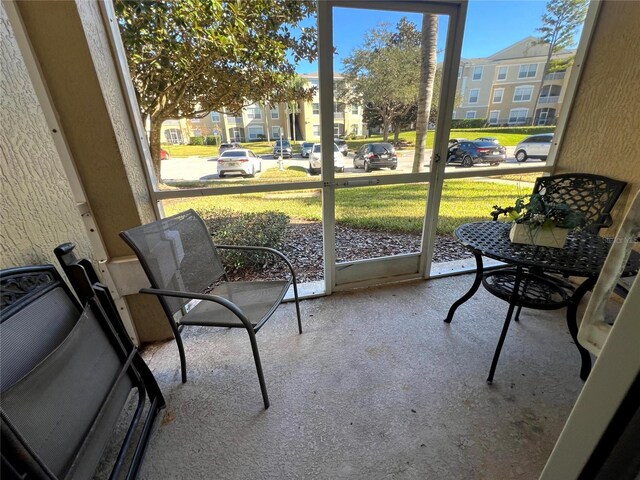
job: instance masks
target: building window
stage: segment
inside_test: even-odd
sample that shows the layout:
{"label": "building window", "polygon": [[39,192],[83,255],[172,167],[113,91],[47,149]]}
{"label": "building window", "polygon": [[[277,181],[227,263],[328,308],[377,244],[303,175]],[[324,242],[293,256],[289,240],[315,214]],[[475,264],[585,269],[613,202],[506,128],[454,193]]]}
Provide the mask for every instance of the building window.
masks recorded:
{"label": "building window", "polygon": [[462,76],[463,72],[463,66],[459,66],[458,73],[458,78],[459,80]]}
{"label": "building window", "polygon": [[452,114],[452,119],[455,119],[453,120],[457,119],[457,112],[454,110]]}
{"label": "building window", "polygon": [[501,103],[503,98],[504,90],[503,88],[498,88],[494,90],[493,99],[493,103]]}
{"label": "building window", "polygon": [[312,126],[312,135],[315,139],[316,138],[320,137],[320,125],[316,125],[318,124]]}
{"label": "building window", "polygon": [[247,108],[247,118],[250,120],[260,120],[262,117],[262,113],[260,107],[256,106],[251,106]]}
{"label": "building window", "polygon": [[520,87],[516,87],[514,93],[513,102],[526,102],[531,100],[533,91],[533,86],[522,86]]}
{"label": "building window", "polygon": [[479,91],[479,89],[471,89],[469,95],[469,102],[470,104],[474,104],[478,103]]}
{"label": "building window", "polygon": [[317,87],[319,86],[319,79],[308,79],[309,82],[312,86]]}
{"label": "building window", "polygon": [[334,123],[334,136],[338,137],[344,134],[344,124],[339,123],[337,124]]}
{"label": "building window", "polygon": [[312,103],[312,114],[314,115],[318,115],[319,113],[319,103]]}
{"label": "building window", "polygon": [[360,134],[359,133],[359,125],[357,124],[352,124],[351,127],[351,134],[356,135]]}
{"label": "building window", "polygon": [[272,126],[272,137],[275,139],[279,139],[280,137],[280,127],[278,126]]}
{"label": "building window", "polygon": [[473,73],[472,80],[482,80],[483,68],[482,66],[476,66],[478,67],[474,67]]}
{"label": "building window", "polygon": [[521,65],[519,69],[518,78],[522,79],[523,78],[532,78],[536,76],[537,70],[537,64],[528,64],[524,65]]}
{"label": "building window", "polygon": [[528,113],[528,109],[511,109],[509,116],[509,124],[513,125],[524,124],[526,123]]}
{"label": "building window", "polygon": [[488,123],[491,125],[498,125],[500,112],[499,110],[495,111],[491,111],[488,119]]}
{"label": "building window", "polygon": [[220,113],[218,112],[212,112],[211,114],[211,118],[212,122],[217,123],[221,121]]}
{"label": "building window", "polygon": [[501,66],[500,68],[499,66],[497,80],[505,80],[507,77],[508,70],[508,66]]}
{"label": "building window", "polygon": [[182,142],[182,134],[180,130],[181,129],[172,128],[174,129],[169,129],[165,130],[165,137],[168,143],[173,144],[181,144]]}
{"label": "building window", "polygon": [[249,126],[248,129],[248,136],[249,140],[256,140],[260,139],[264,137],[264,131],[262,126]]}
{"label": "building window", "polygon": [[465,115],[465,118],[468,119],[475,119],[476,117],[476,111],[467,111]]}
{"label": "building window", "polygon": [[359,107],[356,105],[352,105],[351,108],[351,113],[355,115],[357,115],[359,112]]}
{"label": "building window", "polygon": [[270,118],[274,120],[280,119],[279,118],[279,109],[276,107],[270,109]]}

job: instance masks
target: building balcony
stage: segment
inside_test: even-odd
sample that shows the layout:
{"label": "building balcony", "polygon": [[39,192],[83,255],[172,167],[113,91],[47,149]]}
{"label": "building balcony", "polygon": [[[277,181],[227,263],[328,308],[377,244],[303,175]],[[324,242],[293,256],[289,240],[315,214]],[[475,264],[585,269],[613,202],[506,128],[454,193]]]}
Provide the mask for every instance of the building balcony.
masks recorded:
{"label": "building balcony", "polygon": [[544,79],[545,79],[545,81],[559,80],[563,80],[565,77],[566,72],[554,72],[546,75]]}
{"label": "building balcony", "polygon": [[539,98],[539,104],[551,104],[558,103],[561,96],[557,95],[555,96],[543,96]]}
{"label": "building balcony", "polygon": [[[181,383],[178,356],[174,341],[149,347],[144,354],[160,385],[168,405],[156,427],[139,478],[204,478],[214,471],[217,478],[388,478],[384,472],[406,472],[401,478],[511,478],[516,465],[519,478],[537,478],[582,387],[579,376],[580,358],[566,331],[563,311],[531,311],[511,327],[492,387],[485,381],[508,305],[480,289],[475,299],[459,309],[451,325],[442,322],[450,305],[465,292],[474,279],[469,275],[348,292],[301,302],[304,334],[297,334],[294,304],[283,304],[257,337],[272,407],[264,411],[246,332],[237,329],[186,328],[183,333],[189,376],[186,384]],[[248,462],[244,452],[252,452]]]}

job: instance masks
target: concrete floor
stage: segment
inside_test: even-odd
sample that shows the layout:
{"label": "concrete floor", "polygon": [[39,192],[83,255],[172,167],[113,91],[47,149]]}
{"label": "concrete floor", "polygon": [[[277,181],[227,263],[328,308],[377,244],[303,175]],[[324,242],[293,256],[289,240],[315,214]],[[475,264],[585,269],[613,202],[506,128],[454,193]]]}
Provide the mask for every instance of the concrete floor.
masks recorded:
{"label": "concrete floor", "polygon": [[272,407],[264,411],[247,335],[239,329],[196,328],[184,329],[189,381],[181,385],[177,350],[173,342],[150,348],[144,353],[168,401],[149,446],[140,477],[144,479],[184,478],[189,479],[537,479],[583,384],[579,378],[579,356],[565,326],[563,310],[553,312],[525,311],[519,324],[512,324],[492,387],[485,380],[508,305],[482,290],[460,309],[450,326],[442,322],[450,304],[468,288],[473,276],[468,275],[423,282],[408,283],[338,294],[302,302],[304,334],[297,334],[293,304],[283,305],[257,336]]}

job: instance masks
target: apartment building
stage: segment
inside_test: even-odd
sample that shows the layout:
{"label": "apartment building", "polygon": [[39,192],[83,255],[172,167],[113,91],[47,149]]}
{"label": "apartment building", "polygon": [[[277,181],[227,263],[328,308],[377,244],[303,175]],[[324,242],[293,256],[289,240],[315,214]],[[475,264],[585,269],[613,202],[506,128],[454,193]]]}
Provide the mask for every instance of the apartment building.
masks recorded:
{"label": "apartment building", "polygon": [[[528,37],[486,58],[462,59],[458,74],[457,93],[460,102],[453,112],[453,119],[467,119],[482,118],[487,119],[487,124],[496,126],[515,125],[550,125],[555,124],[560,114],[570,70],[570,66],[566,71],[550,73],[545,76],[541,97],[538,99],[548,48],[548,44],[538,44],[536,37]],[[567,59],[573,55],[573,51],[565,50],[554,56],[554,59]]]}
{"label": "apartment building", "polygon": [[[176,144],[187,144],[194,137],[214,135],[220,138],[223,143],[232,141],[245,142],[263,140],[272,141],[280,138],[315,141],[320,139],[319,95],[317,89],[313,99],[307,102],[298,102],[297,111],[293,113],[293,107],[285,103],[280,103],[274,106],[259,104],[247,106],[238,114],[223,112],[213,112],[202,118],[196,118],[164,121],[162,128],[162,142]],[[334,136],[352,134],[360,136],[366,134],[366,126],[362,120],[362,106],[334,102]],[[301,76],[309,86],[319,86],[318,74],[302,74]],[[342,77],[336,74],[335,82],[341,81]]]}

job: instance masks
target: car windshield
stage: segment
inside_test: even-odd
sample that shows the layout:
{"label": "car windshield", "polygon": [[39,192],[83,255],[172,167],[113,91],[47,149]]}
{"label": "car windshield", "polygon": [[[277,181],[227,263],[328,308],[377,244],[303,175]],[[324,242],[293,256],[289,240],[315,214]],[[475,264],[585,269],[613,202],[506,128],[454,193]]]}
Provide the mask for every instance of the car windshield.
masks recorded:
{"label": "car windshield", "polygon": [[221,148],[230,148],[234,146],[232,144],[224,143],[222,145],[221,143]]}
{"label": "car windshield", "polygon": [[391,144],[387,143],[382,143],[378,144],[374,144],[373,147],[372,151],[375,153],[389,153],[392,151],[393,147]]}
{"label": "car windshield", "polygon": [[248,156],[247,151],[241,150],[230,150],[225,152],[220,156],[223,157],[246,157]]}
{"label": "car windshield", "polygon": [[346,145],[346,141],[338,139],[334,141],[335,144],[339,146],[341,146]]}
{"label": "car windshield", "polygon": [[473,142],[476,146],[481,147],[493,147],[497,146],[492,142],[488,141],[475,141]]}
{"label": "car windshield", "polygon": [[315,144],[313,147],[313,152],[316,153],[320,152],[321,151],[321,147],[320,144]]}
{"label": "car windshield", "polygon": [[277,141],[276,144],[277,147],[283,146],[281,147],[286,148],[290,147],[290,142],[288,141]]}
{"label": "car windshield", "polygon": [[308,142],[304,142],[306,143],[303,143],[303,148],[311,148],[313,145],[313,143]]}

